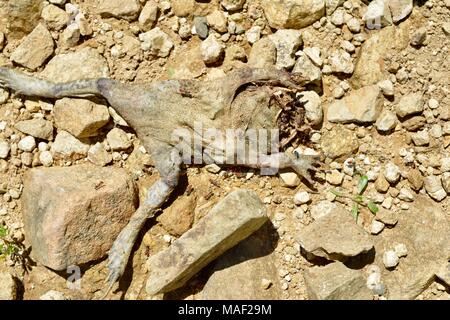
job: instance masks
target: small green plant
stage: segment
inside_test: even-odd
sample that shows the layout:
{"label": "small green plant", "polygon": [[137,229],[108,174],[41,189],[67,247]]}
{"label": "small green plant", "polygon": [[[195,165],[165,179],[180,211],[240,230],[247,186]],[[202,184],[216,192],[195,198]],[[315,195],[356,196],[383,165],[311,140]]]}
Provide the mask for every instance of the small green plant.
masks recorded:
{"label": "small green plant", "polygon": [[27,272],[29,267],[29,262],[28,253],[22,244],[15,241],[10,237],[8,228],[0,223],[0,259],[8,258],[13,261],[22,265]]}
{"label": "small green plant", "polygon": [[363,194],[366,189],[368,185],[368,178],[366,175],[362,175],[359,179],[357,187],[357,194],[353,195],[339,190],[333,189],[329,191],[335,195],[335,196],[349,199],[353,201],[352,210],[351,209],[352,214],[357,221],[359,214],[360,210],[360,206],[366,207],[375,215],[379,210],[378,206],[374,202],[373,200],[363,195]]}
{"label": "small green plant", "polygon": [[8,237],[9,232],[6,226],[0,225],[0,258],[1,258],[14,255],[18,253],[20,249],[18,245],[14,243],[14,241],[9,240]]}

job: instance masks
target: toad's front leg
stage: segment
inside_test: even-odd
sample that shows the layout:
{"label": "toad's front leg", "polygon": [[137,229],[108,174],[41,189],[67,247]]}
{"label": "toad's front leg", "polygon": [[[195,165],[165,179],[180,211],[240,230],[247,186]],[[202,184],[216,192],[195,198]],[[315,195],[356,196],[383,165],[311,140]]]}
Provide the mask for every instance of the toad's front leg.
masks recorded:
{"label": "toad's front leg", "polygon": [[148,218],[152,218],[158,209],[162,206],[178,183],[178,181],[182,159],[177,149],[167,146],[161,146],[152,150],[153,159],[161,177],[156,183],[151,186],[143,203],[132,216],[129,222],[119,235],[113,244],[109,252],[108,263],[108,276],[106,280],[108,286],[103,298],[107,295],[115,283],[121,277],[124,272],[137,237],[144,224]]}
{"label": "toad's front leg", "polygon": [[310,185],[314,185],[314,181],[312,179],[311,172],[315,172],[319,169],[323,169],[324,165],[321,161],[319,155],[303,155],[296,152],[292,154],[287,152],[278,152],[280,153],[266,154],[257,154],[256,161],[250,161],[245,156],[238,160],[241,165],[249,167],[261,169],[261,174],[275,174],[281,169],[292,169],[299,175],[308,181]]}

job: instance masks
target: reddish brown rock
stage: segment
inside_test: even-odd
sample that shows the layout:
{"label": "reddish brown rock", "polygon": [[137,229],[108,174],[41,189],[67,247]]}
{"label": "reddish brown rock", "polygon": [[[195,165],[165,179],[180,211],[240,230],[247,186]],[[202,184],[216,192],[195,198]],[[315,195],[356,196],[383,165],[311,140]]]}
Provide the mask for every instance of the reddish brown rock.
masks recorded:
{"label": "reddish brown rock", "polygon": [[32,248],[31,256],[38,262],[55,270],[63,270],[71,265],[83,264],[104,257],[118,234],[128,221],[137,204],[137,195],[134,185],[123,169],[101,168],[91,165],[80,165],[80,166],[31,169],[24,177],[23,206],[23,217],[27,241]]}

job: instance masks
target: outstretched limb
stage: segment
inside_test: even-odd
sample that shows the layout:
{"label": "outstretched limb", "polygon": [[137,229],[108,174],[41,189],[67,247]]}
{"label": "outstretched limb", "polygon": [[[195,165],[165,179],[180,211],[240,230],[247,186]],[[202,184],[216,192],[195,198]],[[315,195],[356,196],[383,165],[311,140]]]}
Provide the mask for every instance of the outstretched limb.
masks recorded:
{"label": "outstretched limb", "polygon": [[239,162],[244,166],[265,170],[270,170],[271,175],[276,173],[281,169],[292,169],[299,175],[308,181],[309,185],[315,185],[310,172],[315,172],[320,169],[323,169],[324,165],[321,161],[321,157],[318,155],[302,155],[296,152],[292,154],[285,152],[279,152],[281,153],[267,154],[257,154],[256,161],[250,161],[247,159],[240,159]]}
{"label": "outstretched limb", "polygon": [[164,203],[168,198],[178,183],[182,159],[178,149],[172,147],[167,145],[161,145],[151,148],[151,153],[155,162],[155,165],[160,175],[160,179],[150,187],[144,201],[130,219],[126,227],[122,230],[109,251],[108,266],[109,272],[106,280],[107,288],[103,298],[105,298],[112,288],[116,281],[117,282],[124,272],[137,237],[147,219],[152,218],[156,212]]}
{"label": "outstretched limb", "polygon": [[99,88],[99,84],[103,79],[97,79],[81,80],[64,83],[55,83],[34,77],[13,69],[2,67],[0,67],[0,87],[10,88],[16,92],[24,95],[50,98],[73,97],[82,97],[92,95],[102,95]]}

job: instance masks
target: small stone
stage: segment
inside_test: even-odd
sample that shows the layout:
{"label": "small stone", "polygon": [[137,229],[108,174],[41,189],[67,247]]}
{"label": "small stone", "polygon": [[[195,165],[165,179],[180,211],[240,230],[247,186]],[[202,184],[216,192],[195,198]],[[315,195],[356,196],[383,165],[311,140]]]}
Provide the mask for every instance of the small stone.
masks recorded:
{"label": "small stone", "polygon": [[388,269],[394,268],[398,265],[399,261],[399,259],[395,251],[393,250],[387,250],[389,251],[385,251],[383,255],[383,262],[384,266]]}
{"label": "small stone", "polygon": [[442,158],[441,161],[441,171],[444,172],[450,172],[450,157],[445,157],[447,158]]}
{"label": "small stone", "polygon": [[230,11],[234,11],[242,9],[246,1],[244,0],[221,0],[220,2],[223,7],[227,10]]}
{"label": "small stone", "polygon": [[324,200],[319,202],[310,208],[310,211],[312,218],[316,220],[326,216],[330,214],[336,210],[337,209],[337,205],[336,204],[332,202],[327,200]]}
{"label": "small stone", "polygon": [[20,121],[16,123],[15,128],[23,133],[27,134],[39,139],[48,140],[52,140],[53,136],[53,126],[51,122],[40,118],[35,119]]}
{"label": "small stone", "polygon": [[215,174],[219,173],[221,169],[217,164],[209,164],[205,166],[205,169],[209,172]]}
{"label": "small stone", "polygon": [[141,49],[144,51],[149,51],[152,55],[160,57],[168,57],[174,45],[172,41],[169,36],[158,27],[156,27],[145,33],[140,34],[139,38],[141,42]]}
{"label": "small stone", "polygon": [[428,132],[429,131],[425,129],[423,130],[422,130],[412,134],[411,137],[413,141],[416,146],[421,146],[428,145],[430,142],[430,138]]}
{"label": "small stone", "polygon": [[354,66],[350,54],[343,50],[339,49],[332,51],[332,52],[328,58],[331,69],[332,72],[337,73],[352,74],[354,70]]}
{"label": "small stone", "polygon": [[341,185],[344,177],[344,174],[336,170],[332,170],[331,173],[327,173],[326,176],[326,181],[332,185],[337,186]]}
{"label": "small stone", "polygon": [[412,202],[414,199],[414,193],[407,187],[402,187],[400,190],[398,197],[399,199],[403,201]]}
{"label": "small stone", "polygon": [[36,142],[34,137],[30,136],[26,136],[19,141],[18,146],[19,149],[26,152],[29,152],[33,151],[36,147]]}
{"label": "small stone", "polygon": [[262,279],[261,280],[261,285],[262,289],[266,290],[269,289],[272,284],[272,281],[264,278]]}
{"label": "small stone", "polygon": [[323,119],[323,110],[320,97],[315,91],[303,91],[300,95],[300,100],[304,105],[305,112],[305,116],[307,120],[312,126],[316,126],[322,123]]}
{"label": "small stone", "polygon": [[378,118],[376,122],[376,127],[378,131],[383,132],[388,132],[392,130],[396,127],[398,121],[396,115],[392,112],[388,110],[384,109]]}
{"label": "small stone", "polygon": [[259,26],[253,26],[253,27],[249,29],[246,33],[246,37],[248,42],[251,44],[253,44],[259,40],[261,36],[261,27]]}
{"label": "small stone", "polygon": [[415,31],[412,35],[411,40],[411,45],[416,46],[422,46],[426,40],[427,35],[427,31],[426,28],[419,28],[419,29]]}
{"label": "small stone", "polygon": [[382,92],[385,96],[389,97],[393,96],[395,92],[393,83],[389,80],[384,80],[379,82],[378,82],[377,86],[378,85],[382,91]]}
{"label": "small stone", "polygon": [[311,199],[309,193],[305,191],[300,191],[302,192],[297,192],[294,196],[294,204],[296,205],[300,205],[308,203]]}
{"label": "small stone", "polygon": [[442,29],[445,35],[450,36],[450,22],[444,22],[442,25]]}
{"label": "small stone", "polygon": [[374,85],[372,86],[368,86],[352,92],[351,94],[340,100],[335,101],[329,105],[327,115],[329,122],[347,123],[349,122],[364,123],[368,123],[375,122],[381,112],[384,102],[383,96],[378,86]]}
{"label": "small stone", "polygon": [[79,41],[81,35],[80,30],[77,24],[73,23],[68,26],[63,32],[60,36],[59,41],[60,46],[66,48],[70,48],[76,46]]}
{"label": "small stone", "polygon": [[0,104],[4,104],[8,99],[9,97],[9,93],[6,89],[2,88],[0,88]]}
{"label": "small stone", "polygon": [[11,60],[25,67],[33,70],[39,67],[52,55],[54,48],[54,44],[53,39],[49,31],[40,23],[28,36],[26,36],[22,43],[15,49],[11,55]]}
{"label": "small stone", "polygon": [[158,16],[158,5],[154,0],[150,0],[145,3],[145,4],[139,16],[138,20],[140,29],[145,32],[150,30],[154,25],[157,20]]}
{"label": "small stone", "polygon": [[349,158],[345,160],[343,166],[343,172],[347,175],[352,177],[354,175],[355,169],[355,165],[356,163],[354,158]]}
{"label": "small stone", "polygon": [[278,30],[273,34],[269,36],[270,40],[275,44],[277,57],[276,60],[276,67],[280,69],[291,69],[295,64],[295,53],[303,42],[301,36],[301,32],[297,30],[292,30]]}
{"label": "small stone", "polygon": [[273,67],[276,62],[277,50],[275,44],[267,37],[266,37],[259,40],[253,45],[249,55],[248,61],[248,65],[254,68],[260,68]]}
{"label": "small stone", "polygon": [[[222,11],[216,10],[210,14],[206,17],[208,25],[214,30],[220,33],[226,33],[228,29],[227,26],[227,19],[223,13]],[[252,44],[253,42],[248,41]]]}
{"label": "small stone", "polygon": [[105,166],[110,163],[111,163],[112,159],[112,155],[105,149],[102,143],[98,142],[95,145],[91,146],[89,150],[87,155],[87,159],[94,164],[98,166]]}
{"label": "small stone", "polygon": [[442,127],[438,124],[433,124],[430,129],[429,132],[432,137],[437,138],[437,139],[442,137]]}
{"label": "small stone", "polygon": [[390,162],[391,163],[386,164],[384,172],[384,175],[386,179],[389,183],[394,184],[399,180],[400,176],[400,171],[399,167],[394,164]]}
{"label": "small stone", "polygon": [[312,0],[295,0],[291,1],[277,0],[262,0],[261,5],[269,24],[272,28],[279,29],[300,29],[309,26],[321,18],[325,15],[325,1],[321,0],[316,1]]}
{"label": "small stone", "polygon": [[205,39],[207,38],[209,33],[207,20],[205,17],[197,16],[199,17],[195,17],[193,22],[194,24],[195,32],[201,39]]}
{"label": "small stone", "polygon": [[55,159],[76,160],[83,158],[86,156],[90,146],[82,142],[73,136],[69,133],[65,131],[60,131],[55,138],[55,140],[51,147],[51,153]]}
{"label": "small stone", "polygon": [[107,135],[106,138],[111,150],[116,151],[126,150],[130,148],[132,146],[132,142],[128,137],[126,133],[126,132],[121,129],[117,128],[113,128]]}
{"label": "small stone", "polygon": [[374,294],[379,296],[383,296],[385,294],[386,290],[386,288],[384,284],[380,283],[376,285],[375,286],[372,291],[373,291]]}
{"label": "small stone", "polygon": [[10,273],[6,272],[0,272],[0,300],[16,300],[18,295],[18,287],[16,282],[14,278]]}
{"label": "small stone", "polygon": [[321,69],[312,62],[304,52],[298,51],[296,54],[298,57],[293,69],[292,72],[299,74],[303,78],[307,80],[312,83],[320,83],[322,78]]}
{"label": "small stone", "polygon": [[301,184],[299,183],[301,182],[299,177],[298,177],[297,173],[293,172],[281,172],[283,173],[279,173],[279,175],[281,179],[285,186],[293,188],[294,187],[296,187]]}
{"label": "small stone", "polygon": [[399,101],[396,107],[396,112],[399,117],[403,117],[408,116],[414,114],[421,113],[423,110],[423,97],[422,93],[411,93],[402,97]]}
{"label": "small stone", "polygon": [[384,223],[381,222],[376,220],[373,220],[371,225],[370,230],[371,234],[377,235],[378,234],[383,230],[385,226]]}
{"label": "small stone", "polygon": [[409,182],[411,185],[412,189],[417,191],[421,189],[423,185],[424,181],[423,177],[420,171],[416,169],[412,169],[407,172],[406,177]]}
{"label": "small stone", "polygon": [[378,266],[373,265],[375,266],[370,266],[375,268],[371,268],[369,276],[368,276],[366,284],[368,288],[373,290],[377,285],[381,283],[381,274]]}
{"label": "small stone", "polygon": [[367,10],[362,19],[366,22],[367,29],[379,29],[386,26],[392,25],[392,18],[390,10],[387,2],[383,0],[374,0],[368,4]]}
{"label": "small stone", "polygon": [[358,19],[354,17],[353,17],[346,21],[346,24],[349,29],[352,33],[358,33],[361,31],[361,27],[360,23]]}
{"label": "small stone", "polygon": [[44,20],[49,28],[53,30],[58,31],[62,29],[68,24],[69,20],[69,15],[62,9],[54,5],[46,5],[42,10],[41,16]]}
{"label": "small stone", "polygon": [[321,141],[321,148],[325,155],[326,156],[332,159],[352,155],[359,147],[358,140],[354,132],[342,126],[334,126],[331,131],[326,131],[323,135]]}
{"label": "small stone", "polygon": [[331,23],[335,25],[336,26],[341,26],[344,24],[345,20],[345,10],[342,8],[337,8],[333,13],[330,18]]}
{"label": "small stone", "polygon": [[412,12],[413,8],[413,0],[389,0],[389,7],[391,11],[392,15],[392,19],[394,23],[398,22],[406,17]]}
{"label": "small stone", "polygon": [[200,48],[203,61],[207,64],[212,64],[217,62],[222,58],[224,53],[224,49],[225,49],[223,44],[217,40],[215,35],[211,34],[208,38],[201,43],[201,47]]}
{"label": "small stone", "polygon": [[[393,226],[397,224],[398,220],[396,216],[392,211],[382,209],[378,211],[375,217],[376,220],[384,223],[384,224],[389,226]],[[384,200],[388,200],[389,199],[392,203],[392,198],[390,197],[388,197]],[[383,208],[388,209],[390,208],[385,208],[383,205]]]}
{"label": "small stone", "polygon": [[307,47],[303,49],[303,51],[311,60],[316,66],[320,67],[323,65],[323,61],[321,57],[321,53],[320,48],[316,47]]}
{"label": "small stone", "polygon": [[9,143],[5,140],[0,138],[0,159],[6,159],[8,156],[10,151],[10,147]]}
{"label": "small stone", "polygon": [[406,245],[402,243],[395,245],[394,250],[398,257],[403,257],[407,256],[408,252]]}
{"label": "small stone", "polygon": [[140,5],[138,0],[129,0],[125,1],[117,0],[99,0],[97,7],[98,13],[105,17],[113,17],[121,19],[124,19],[128,21],[133,21],[138,17],[140,9]]}
{"label": "small stone", "polygon": [[39,160],[43,166],[48,167],[52,166],[53,162],[53,157],[50,151],[41,151],[39,155]]}
{"label": "small stone", "polygon": [[78,138],[83,138],[95,136],[99,135],[99,130],[108,123],[110,118],[108,109],[105,105],[101,105],[86,99],[80,99],[64,98],[56,101],[53,112],[56,126],[58,129],[66,131]]}
{"label": "small stone", "polygon": [[54,290],[49,290],[44,294],[39,297],[39,300],[67,300],[64,294],[58,291]]}
{"label": "small stone", "polygon": [[430,100],[429,98],[428,105],[431,109],[437,109],[439,107],[439,103],[436,99],[432,98]]}
{"label": "small stone", "polygon": [[446,194],[450,194],[450,172],[447,172],[442,174],[442,183],[444,190],[448,193]]}
{"label": "small stone", "polygon": [[437,202],[441,201],[447,196],[447,192],[444,189],[442,185],[441,180],[438,176],[429,176],[424,178],[424,183],[425,189],[432,199],[436,200]]}

